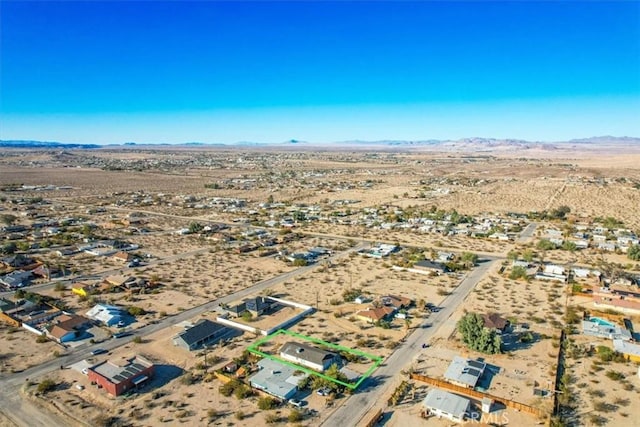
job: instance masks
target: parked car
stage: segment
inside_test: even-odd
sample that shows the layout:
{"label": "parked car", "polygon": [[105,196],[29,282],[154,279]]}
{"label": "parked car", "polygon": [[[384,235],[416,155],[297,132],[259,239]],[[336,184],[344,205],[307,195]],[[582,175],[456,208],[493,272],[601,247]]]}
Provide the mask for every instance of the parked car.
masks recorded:
{"label": "parked car", "polygon": [[105,353],[107,353],[107,350],[98,348],[100,349],[95,349],[91,351],[91,355],[97,355]]}
{"label": "parked car", "polygon": [[317,394],[321,396],[327,396],[329,395],[331,391],[329,388],[325,387],[324,387],[317,390]]}
{"label": "parked car", "polygon": [[300,408],[304,406],[306,402],[295,399],[291,399],[287,402],[290,404],[295,407]]}

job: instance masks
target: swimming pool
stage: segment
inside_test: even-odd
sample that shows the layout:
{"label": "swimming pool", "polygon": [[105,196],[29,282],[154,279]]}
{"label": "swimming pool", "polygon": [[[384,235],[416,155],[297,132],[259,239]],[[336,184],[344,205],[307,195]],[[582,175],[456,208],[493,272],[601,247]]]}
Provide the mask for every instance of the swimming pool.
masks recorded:
{"label": "swimming pool", "polygon": [[591,317],[589,320],[592,322],[602,326],[606,326],[613,327],[616,326],[612,323],[603,319],[596,317]]}

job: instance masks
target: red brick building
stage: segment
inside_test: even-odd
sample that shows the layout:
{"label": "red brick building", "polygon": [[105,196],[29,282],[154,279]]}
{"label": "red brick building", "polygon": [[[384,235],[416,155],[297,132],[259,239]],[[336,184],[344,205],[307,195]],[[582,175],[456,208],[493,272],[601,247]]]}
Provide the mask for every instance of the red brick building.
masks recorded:
{"label": "red brick building", "polygon": [[100,386],[113,396],[118,396],[132,390],[134,390],[152,378],[154,373],[154,364],[140,356],[136,356],[119,363],[116,361],[106,361],[88,369],[88,378],[92,384],[96,384]]}

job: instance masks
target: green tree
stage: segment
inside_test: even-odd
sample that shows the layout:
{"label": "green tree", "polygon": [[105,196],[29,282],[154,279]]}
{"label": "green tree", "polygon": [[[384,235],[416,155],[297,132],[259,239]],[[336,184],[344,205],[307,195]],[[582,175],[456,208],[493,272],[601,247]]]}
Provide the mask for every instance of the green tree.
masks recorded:
{"label": "green tree", "polygon": [[513,280],[522,279],[526,279],[527,277],[527,271],[525,267],[521,266],[514,266],[511,271],[509,275],[509,278]]}
{"label": "green tree", "polygon": [[556,245],[548,239],[542,239],[537,243],[536,247],[541,250],[551,250],[556,249]]}
{"label": "green tree", "polygon": [[299,267],[306,266],[307,264],[307,260],[303,258],[297,258],[293,261],[293,265]]}
{"label": "green tree", "polygon": [[197,233],[201,231],[204,227],[199,223],[194,221],[190,223],[188,229],[189,229],[189,233]]}
{"label": "green tree", "polygon": [[38,384],[37,391],[44,394],[55,389],[56,385],[57,385],[53,380],[49,379],[44,380]]}
{"label": "green tree", "polygon": [[478,260],[478,255],[471,252],[463,252],[461,256],[461,261],[462,263],[466,268],[470,268],[476,265]]}
{"label": "green tree", "polygon": [[484,327],[484,319],[477,313],[470,312],[461,318],[457,325],[458,332],[462,335],[463,341],[467,346],[473,350],[488,354],[496,354],[501,353],[501,339],[495,330]]}
{"label": "green tree", "polygon": [[567,251],[574,252],[577,248],[576,244],[574,242],[566,240],[567,241],[564,241],[562,245],[562,249]]}
{"label": "green tree", "polygon": [[518,251],[512,250],[510,251],[509,251],[507,255],[507,259],[510,261],[514,261],[518,259],[519,255],[520,255]]}
{"label": "green tree", "polygon": [[534,258],[535,254],[534,253],[531,249],[525,249],[527,250],[523,251],[522,256],[523,260],[528,262],[532,262]]}
{"label": "green tree", "polygon": [[638,244],[630,247],[627,251],[627,257],[632,260],[635,261],[640,261],[640,244]]}
{"label": "green tree", "polygon": [[0,252],[4,254],[13,254],[17,250],[17,246],[14,242],[10,242],[8,243],[7,243],[0,248]]}

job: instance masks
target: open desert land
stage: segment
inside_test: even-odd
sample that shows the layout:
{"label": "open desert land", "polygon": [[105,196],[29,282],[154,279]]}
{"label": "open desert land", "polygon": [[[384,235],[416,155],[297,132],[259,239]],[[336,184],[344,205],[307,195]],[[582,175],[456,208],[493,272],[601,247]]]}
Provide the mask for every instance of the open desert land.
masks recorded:
{"label": "open desert land", "polygon": [[[133,267],[109,257],[82,253],[60,256],[53,251],[64,246],[56,240],[50,248],[33,246],[30,253],[44,263],[62,268],[64,275],[86,284],[101,283],[107,276],[132,276],[155,285],[142,291],[118,289],[81,298],[71,292],[74,282],[49,283],[37,278],[38,293],[61,300],[67,308],[81,314],[99,301],[144,309],[128,330],[137,329],[299,268],[282,257],[320,247],[339,252],[356,245],[380,242],[400,245],[401,251],[381,260],[353,254],[329,263],[320,258],[305,273],[285,278],[253,296],[272,296],[315,307],[316,312],[287,327],[292,331],[385,358],[429,317],[425,302],[439,306],[469,272],[422,274],[392,268],[419,259],[434,259],[442,251],[478,253],[480,260],[503,258],[484,276],[407,369],[439,379],[453,356],[481,357],[494,369],[486,392],[536,407],[551,407],[551,398],[534,397],[533,388],[554,388],[560,331],[566,326],[567,305],[591,311],[595,308],[587,295],[568,295],[573,286],[534,279],[509,279],[512,254],[529,254],[536,264],[549,263],[569,267],[638,269],[623,253],[592,248],[572,251],[540,249],[539,242],[555,229],[567,235],[599,218],[611,217],[618,226],[639,234],[640,153],[606,155],[597,163],[586,153],[533,151],[462,154],[457,153],[337,151],[310,152],[243,150],[103,149],[9,152],[0,156],[1,213],[15,215],[14,224],[28,226],[42,218],[71,218],[79,224],[64,228],[65,245],[82,245],[84,236],[122,241],[139,247],[131,253],[142,261]],[[44,399],[69,416],[70,423],[97,423],[106,412],[137,426],[173,424],[263,425],[274,420],[285,423],[291,409],[258,410],[258,396],[242,399],[222,396],[218,390],[222,383],[210,372],[243,355],[245,349],[259,338],[250,332],[208,350],[206,366],[203,351],[190,352],[174,346],[171,340],[181,328],[169,327],[117,348],[95,360],[114,359],[140,354],[159,364],[158,375],[140,394],[114,399],[90,384],[79,369],[66,369],[45,375],[61,384]],[[633,363],[601,362],[596,354],[568,358],[567,367],[574,403],[580,406],[572,415],[582,423],[622,425],[640,415],[629,402],[638,395]],[[507,344],[504,354],[486,355],[466,349],[455,330],[457,321],[467,312],[498,313],[519,328],[517,333],[531,333],[532,340]],[[37,344],[34,333],[1,325],[0,344],[10,350],[2,356],[0,377],[29,368],[75,350],[49,341]],[[454,213],[515,228],[508,241],[396,226],[436,213],[446,218]],[[357,318],[357,314],[389,294],[412,299],[413,305],[401,312],[407,316],[375,325]],[[418,414],[428,386],[412,380],[415,391],[391,408],[385,425],[428,424]],[[327,398],[304,391],[311,412],[300,424],[317,426],[349,397],[341,395],[327,408]],[[539,419],[507,408],[492,422],[534,426]],[[265,329],[298,312],[286,306],[272,315],[260,316],[247,324]],[[568,220],[537,219],[534,214],[564,206],[571,208]],[[261,244],[251,230],[266,230],[274,243],[243,254],[241,247]],[[518,234],[533,221],[537,225],[531,237],[519,241]],[[576,346],[593,343],[580,335],[568,336]],[[363,373],[370,364],[351,362],[346,367]],[[94,338],[100,343],[112,330],[102,327]],[[274,351],[286,337],[279,337],[265,348]],[[221,226],[217,232],[200,232],[202,226]],[[575,279],[586,288],[595,279]],[[215,319],[216,313],[206,312],[197,318]],[[363,304],[353,302],[355,296],[366,297]]]}

